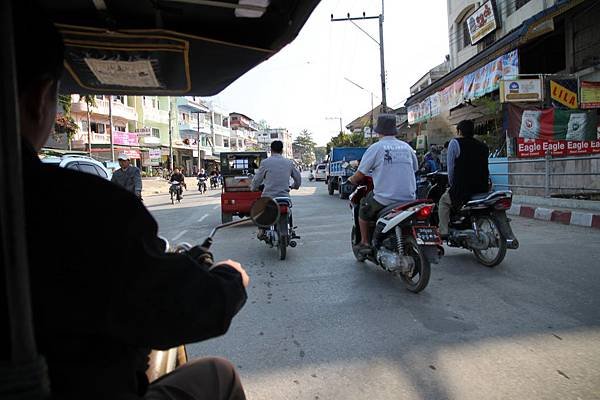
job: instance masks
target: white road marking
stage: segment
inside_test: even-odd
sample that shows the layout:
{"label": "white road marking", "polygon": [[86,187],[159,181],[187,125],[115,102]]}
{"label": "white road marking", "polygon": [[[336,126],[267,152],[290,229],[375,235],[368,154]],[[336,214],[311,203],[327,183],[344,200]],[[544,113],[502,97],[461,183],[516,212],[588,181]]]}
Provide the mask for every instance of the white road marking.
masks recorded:
{"label": "white road marking", "polygon": [[208,217],[208,214],[206,214],[202,216],[197,222],[201,222]]}
{"label": "white road marking", "polygon": [[184,230],[181,232],[173,238],[172,237],[172,241],[175,241],[179,239],[188,232],[186,231],[188,230]]}
{"label": "white road marking", "polygon": [[217,206],[213,207],[213,210],[217,210],[220,206],[221,205],[215,205]]}

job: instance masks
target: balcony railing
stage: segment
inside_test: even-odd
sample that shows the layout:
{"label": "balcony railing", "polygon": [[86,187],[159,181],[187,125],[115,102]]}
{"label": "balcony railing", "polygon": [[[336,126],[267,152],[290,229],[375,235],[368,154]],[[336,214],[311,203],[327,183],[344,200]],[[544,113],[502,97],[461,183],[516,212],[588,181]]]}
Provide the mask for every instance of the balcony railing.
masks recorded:
{"label": "balcony railing", "polygon": [[[133,121],[137,120],[138,116],[135,108],[127,106],[122,103],[117,101],[112,101],[112,113],[113,117],[121,118]],[[90,111],[94,114],[109,116],[108,100],[96,100],[96,107],[91,107]],[[87,105],[83,100],[72,104],[72,112],[79,113],[87,113]]]}

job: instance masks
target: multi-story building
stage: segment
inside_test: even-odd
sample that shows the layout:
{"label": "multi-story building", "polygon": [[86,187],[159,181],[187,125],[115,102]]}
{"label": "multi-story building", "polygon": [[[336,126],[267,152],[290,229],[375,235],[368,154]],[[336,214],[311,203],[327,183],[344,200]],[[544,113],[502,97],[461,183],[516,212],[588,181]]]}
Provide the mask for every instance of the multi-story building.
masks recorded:
{"label": "multi-story building", "polygon": [[209,142],[212,147],[214,156],[218,156],[222,152],[227,152],[231,150],[230,142],[231,140],[231,132],[228,124],[229,114],[223,107],[213,102],[210,106],[209,122],[210,120],[210,131]]}
{"label": "multi-story building", "polygon": [[180,160],[186,171],[197,173],[198,167],[205,168],[207,160],[213,160],[216,158],[212,153],[212,148],[210,145],[211,134],[210,123],[210,108],[201,98],[197,97],[185,96],[187,97],[178,97],[176,101],[178,113],[178,121],[179,139],[175,144],[178,150]]}
{"label": "multi-story building", "polygon": [[503,123],[508,107],[504,102],[501,106],[500,87],[504,80],[532,78],[539,79],[537,107],[551,107],[550,81],[558,76],[570,89],[573,94],[579,91],[578,81],[600,81],[600,26],[596,22],[600,17],[600,2],[593,0],[481,0],[447,0],[450,59],[450,71],[430,84],[412,91],[406,103],[410,125],[417,125],[419,133],[427,136],[430,143],[442,143],[454,134],[454,125],[463,119],[472,119],[475,123],[477,133],[484,135],[492,150],[506,149],[506,130]]}
{"label": "multi-story building", "polygon": [[258,144],[257,138],[257,134],[259,127],[257,123],[246,115],[239,113],[229,113],[229,124],[231,131],[231,139],[230,146],[232,151],[244,151],[257,148]]}
{"label": "multi-story building", "polygon": [[[138,116],[136,109],[132,105],[134,99],[130,96],[92,96],[86,101],[86,97],[78,95],[72,95],[71,114],[79,128],[72,141],[72,148],[76,150],[84,150],[89,151],[89,143],[91,142],[91,155],[101,160],[108,161],[112,160],[111,146],[110,117],[112,113],[112,124],[113,128],[112,141],[115,153],[126,151],[136,164],[141,165],[141,150],[136,131]],[[89,131],[88,128],[88,103],[90,103],[89,112]],[[112,99],[109,107],[109,99]]]}
{"label": "multi-story building", "polygon": [[284,146],[283,152],[283,156],[291,159],[293,158],[292,139],[292,135],[287,129],[283,128],[277,128],[273,129],[266,129],[259,132],[257,136],[258,146],[267,151],[270,151],[270,145],[273,141],[278,140],[282,141]]}

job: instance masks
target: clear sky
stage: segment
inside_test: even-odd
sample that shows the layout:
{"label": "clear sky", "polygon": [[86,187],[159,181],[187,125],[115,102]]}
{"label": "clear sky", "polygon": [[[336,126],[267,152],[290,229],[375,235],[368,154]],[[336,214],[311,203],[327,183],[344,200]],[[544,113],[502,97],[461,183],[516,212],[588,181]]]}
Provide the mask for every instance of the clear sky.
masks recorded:
{"label": "clear sky", "polygon": [[[343,126],[370,110],[372,90],[374,105],[381,103],[379,46],[350,22],[330,22],[330,15],[341,19],[349,12],[351,16],[361,16],[364,11],[368,17],[381,13],[381,0],[322,0],[294,41],[270,59],[248,72],[217,96],[211,98],[230,112],[240,112],[257,121],[264,119],[273,127],[286,127],[295,137],[303,128],[311,131],[316,142],[322,146],[339,131],[339,119],[326,119],[342,117]],[[396,108],[402,105],[409,94],[409,87],[425,74],[428,70],[441,63],[448,52],[447,0],[385,0],[384,40],[388,106]],[[379,38],[377,19],[356,22],[375,38]],[[367,90],[362,90],[343,79],[348,78]]]}

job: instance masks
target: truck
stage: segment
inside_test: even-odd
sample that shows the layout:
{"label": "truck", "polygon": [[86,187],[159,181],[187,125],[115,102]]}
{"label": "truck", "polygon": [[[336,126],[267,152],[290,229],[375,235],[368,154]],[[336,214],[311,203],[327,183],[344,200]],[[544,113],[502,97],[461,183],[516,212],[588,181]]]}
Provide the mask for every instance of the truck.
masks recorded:
{"label": "truck", "polygon": [[338,190],[340,199],[347,199],[354,189],[353,185],[348,182],[348,178],[353,175],[357,168],[351,165],[351,161],[360,161],[368,147],[338,147],[332,148],[328,156],[326,181],[325,182],[328,186],[328,193],[333,196],[336,189]]}

